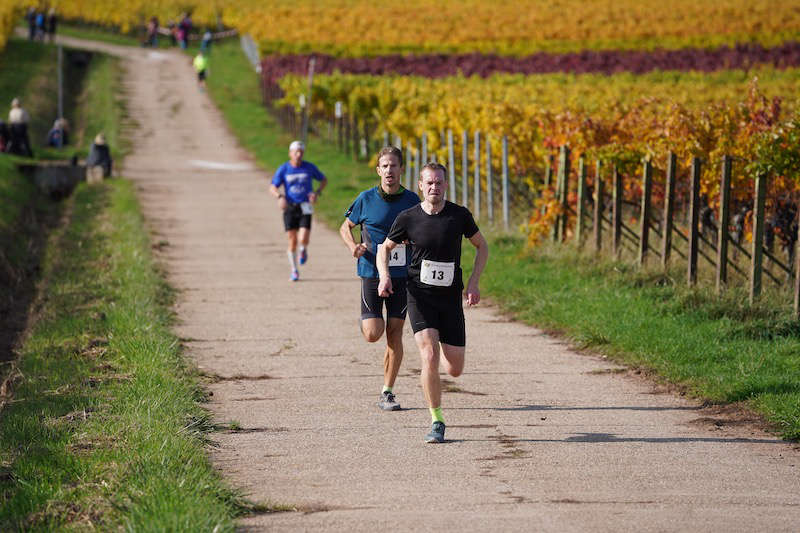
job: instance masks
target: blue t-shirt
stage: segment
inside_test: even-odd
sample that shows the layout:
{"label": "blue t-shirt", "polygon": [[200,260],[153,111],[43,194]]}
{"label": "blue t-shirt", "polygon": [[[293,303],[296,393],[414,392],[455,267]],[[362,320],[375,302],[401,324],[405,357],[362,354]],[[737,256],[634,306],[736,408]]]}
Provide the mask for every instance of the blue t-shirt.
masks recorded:
{"label": "blue t-shirt", "polygon": [[[378,186],[362,192],[344,214],[352,223],[361,226],[361,240],[367,247],[367,252],[359,258],[357,272],[361,278],[379,278],[376,263],[377,245],[384,241],[395,219],[399,213],[420,203],[419,197],[414,193],[404,189],[397,199],[390,201],[384,200],[378,190]],[[390,266],[390,277],[407,277],[407,269],[411,256],[410,244],[406,247],[406,266]]]}
{"label": "blue t-shirt", "polygon": [[313,180],[321,181],[325,178],[315,165],[306,161],[302,161],[299,167],[294,167],[287,161],[278,168],[273,177],[272,184],[277,187],[284,185],[288,202],[297,204],[308,201],[308,196],[313,190]]}

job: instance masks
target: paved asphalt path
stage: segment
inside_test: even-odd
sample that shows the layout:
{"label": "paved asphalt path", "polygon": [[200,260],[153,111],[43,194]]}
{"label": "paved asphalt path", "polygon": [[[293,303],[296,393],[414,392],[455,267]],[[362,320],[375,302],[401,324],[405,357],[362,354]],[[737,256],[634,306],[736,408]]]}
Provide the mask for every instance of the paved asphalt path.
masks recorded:
{"label": "paved asphalt path", "polygon": [[[215,433],[209,453],[228,481],[255,500],[297,509],[248,517],[240,521],[241,530],[430,531],[796,531],[800,529],[800,451],[747,421],[737,421],[665,391],[597,357],[577,354],[561,341],[508,319],[486,304],[467,311],[468,345],[465,375],[449,382],[443,400],[448,442],[440,446],[422,443],[430,422],[419,382],[420,362],[407,325],[406,354],[395,390],[404,410],[388,414],[375,407],[382,380],[382,344],[366,344],[358,333],[359,286],[353,261],[335,231],[314,225],[309,263],[301,269],[301,282],[289,283],[281,216],[266,189],[271,172],[257,168],[235,140],[207,95],[198,90],[188,58],[174,51],[161,52],[68,41],[123,56],[127,63],[126,89],[130,112],[138,127],[131,135],[135,148],[124,164],[124,176],[134,181],[171,283],[179,290],[177,332],[185,344],[187,356],[212,377],[210,408],[219,423],[236,422],[237,430]],[[306,156],[314,161],[313,143]]]}

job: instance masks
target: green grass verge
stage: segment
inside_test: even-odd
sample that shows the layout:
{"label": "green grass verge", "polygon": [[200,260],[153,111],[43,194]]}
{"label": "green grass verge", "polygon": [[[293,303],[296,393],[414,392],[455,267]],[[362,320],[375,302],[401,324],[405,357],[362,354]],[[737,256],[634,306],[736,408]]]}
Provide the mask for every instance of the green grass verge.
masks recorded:
{"label": "green grass verge", "polygon": [[[33,309],[35,324],[20,346],[18,364],[6,374],[13,378],[12,397],[2,397],[0,432],[0,530],[120,529],[150,531],[231,531],[236,514],[273,510],[246,502],[223,483],[207,459],[209,416],[199,403],[205,399],[198,377],[181,356],[178,340],[170,333],[171,317],[168,310],[171,294],[153,264],[148,240],[131,183],[115,180],[94,188],[81,184],[72,198],[61,204],[66,218],[62,228],[50,236],[41,268],[40,297]],[[119,63],[96,54],[85,76],[85,86],[74,114],[88,131],[103,130],[125,152],[119,126],[126,115],[119,98]],[[13,159],[0,156],[0,233],[12,234],[26,207],[45,201],[13,168]],[[16,64],[26,72],[0,70],[0,82],[11,91],[32,86],[41,65],[33,60]],[[47,57],[47,47],[19,41],[11,45],[11,54],[17,45],[30,58]],[[4,255],[16,248],[2,247]],[[24,246],[19,237],[12,242]]]}
{"label": "green grass verge", "polygon": [[0,529],[50,530],[65,527],[100,527],[104,529],[208,531],[233,529],[232,518],[239,504],[236,495],[226,489],[209,463],[205,450],[209,416],[198,404],[204,395],[181,357],[178,340],[170,333],[169,291],[155,269],[150,254],[150,246],[131,183],[116,180],[99,187],[80,186],[69,202],[71,217],[61,232],[53,235],[45,262],[44,289],[36,324],[22,348],[13,401],[4,408],[0,433],[0,453],[2,457]]}
{"label": "green grass verge", "polygon": [[[485,295],[498,302],[502,308],[524,322],[558,332],[572,339],[578,346],[610,356],[617,361],[648,370],[654,377],[677,385],[698,398],[720,403],[741,402],[764,415],[786,439],[800,439],[800,325],[783,305],[749,308],[741,291],[734,290],[722,301],[713,296],[708,289],[687,289],[681,283],[657,273],[637,273],[625,264],[595,261],[567,252],[525,252],[522,237],[490,236],[491,256],[481,284]],[[231,43],[217,47],[211,61],[210,93],[226,117],[231,130],[267,169],[274,169],[286,159],[286,147],[291,139],[278,126],[261,104],[258,79],[236,44]],[[316,163],[331,181],[317,210],[328,224],[338,228],[345,209],[359,191],[378,182],[373,169],[339,153],[333,145],[313,137],[307,150],[307,158]],[[471,246],[465,246],[464,262],[468,276],[473,256]],[[763,301],[786,301],[768,296]]]}

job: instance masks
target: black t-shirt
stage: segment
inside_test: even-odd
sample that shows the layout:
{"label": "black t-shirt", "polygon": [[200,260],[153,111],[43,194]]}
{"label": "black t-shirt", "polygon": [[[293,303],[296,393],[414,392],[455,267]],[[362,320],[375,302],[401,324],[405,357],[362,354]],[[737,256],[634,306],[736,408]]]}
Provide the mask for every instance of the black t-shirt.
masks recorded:
{"label": "black t-shirt", "polygon": [[[427,214],[420,204],[402,212],[397,216],[386,238],[398,243],[408,240],[412,246],[412,258],[408,270],[409,280],[418,287],[438,291],[461,291],[463,287],[462,275],[460,265],[462,237],[472,238],[479,230],[470,211],[465,207],[446,201],[445,206],[440,212],[434,215]],[[442,262],[453,262],[455,266],[453,282],[450,287],[431,286],[420,281],[420,271],[423,260]]]}

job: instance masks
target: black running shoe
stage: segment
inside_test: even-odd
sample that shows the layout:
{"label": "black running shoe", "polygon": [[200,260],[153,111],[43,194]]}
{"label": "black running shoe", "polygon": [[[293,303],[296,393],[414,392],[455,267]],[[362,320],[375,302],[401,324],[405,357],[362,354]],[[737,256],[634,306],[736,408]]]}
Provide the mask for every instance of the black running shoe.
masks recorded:
{"label": "black running shoe", "polygon": [[393,393],[387,391],[382,393],[379,399],[378,405],[382,410],[389,411],[393,411],[400,410],[401,408],[400,404],[397,402]]}
{"label": "black running shoe", "polygon": [[425,437],[425,443],[441,443],[445,442],[445,423],[437,421],[433,422],[431,430]]}

